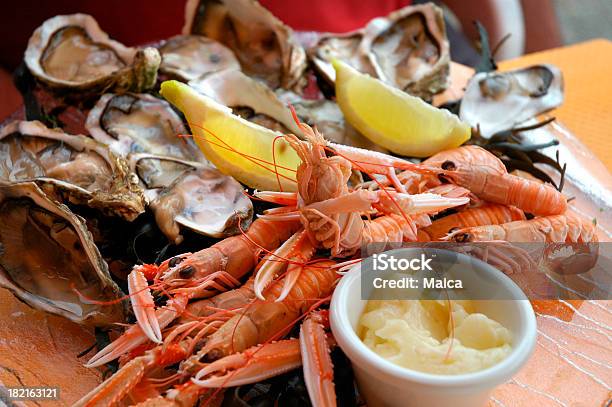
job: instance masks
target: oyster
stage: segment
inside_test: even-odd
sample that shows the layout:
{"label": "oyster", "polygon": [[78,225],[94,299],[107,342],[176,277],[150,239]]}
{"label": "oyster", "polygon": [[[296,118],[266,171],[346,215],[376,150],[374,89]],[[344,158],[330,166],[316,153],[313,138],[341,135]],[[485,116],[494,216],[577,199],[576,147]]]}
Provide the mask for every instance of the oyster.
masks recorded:
{"label": "oyster", "polygon": [[29,41],[24,57],[25,63],[35,77],[52,88],[75,91],[76,89],[94,92],[105,90],[123,91],[127,90],[140,91],[151,88],[156,84],[157,72],[161,58],[156,48],[137,49],[126,47],[120,43],[111,39],[102,31],[93,17],[85,14],[73,14],[56,16],[47,20],[35,30]]}
{"label": "oyster", "polygon": [[240,70],[240,64],[231,50],[220,43],[211,39],[197,35],[179,35],[171,38],[164,42],[159,48],[162,58],[162,62],[160,66],[160,72],[164,73],[183,81],[190,81],[208,73],[226,70]]}
{"label": "oyster", "polygon": [[86,128],[94,139],[109,146],[112,151],[121,156],[126,156],[131,153],[147,153],[172,156],[196,161],[204,158],[202,154],[191,139],[177,137],[181,134],[189,134],[179,116],[166,101],[147,94],[138,94],[128,93],[119,95],[115,94],[104,94],[89,113],[86,122]]}
{"label": "oyster", "polygon": [[278,89],[274,92],[264,84],[253,79],[238,71],[223,71],[204,76],[189,82],[190,86],[220,103],[232,108],[233,112],[248,120],[273,130],[283,133],[292,133],[300,135],[301,131],[295,122],[288,107],[289,103],[294,107],[299,118],[303,121],[312,126],[316,125],[326,139],[337,143],[377,150],[382,150],[376,145],[360,134],[346,122],[340,109],[336,103],[328,99],[310,100],[304,99],[301,95],[288,90]]}
{"label": "oyster", "polygon": [[129,171],[128,163],[122,158],[115,155],[105,146],[88,137],[80,135],[68,135],[57,129],[49,129],[39,121],[13,121],[0,130],[0,179],[10,182],[27,181],[34,181],[49,195],[60,201],[86,205],[100,210],[106,214],[119,215],[131,221],[144,211],[144,197],[134,174]]}
{"label": "oyster", "polygon": [[265,127],[285,133],[291,132],[297,134],[301,133],[286,104],[280,101],[276,95],[268,86],[249,77],[240,71],[223,71],[204,76],[189,82],[190,86],[220,103],[233,109],[234,113],[238,114],[242,117]]}
{"label": "oyster", "polygon": [[68,318],[76,322],[92,326],[105,326],[124,321],[126,309],[120,298],[124,295],[111,278],[106,265],[94,243],[82,219],[74,214],[65,206],[52,201],[32,182],[9,184],[0,182],[0,274],[0,286],[9,289],[20,299],[33,307]]}
{"label": "oyster", "polygon": [[131,166],[144,183],[147,195],[158,226],[171,242],[178,244],[184,239],[180,234],[180,228],[185,227],[201,234],[218,238],[230,236],[239,233],[241,228],[246,229],[250,225],[253,214],[253,207],[251,201],[243,192],[243,186],[231,177],[224,175],[211,166],[196,162],[191,162],[171,157],[158,156],[147,154],[137,154],[130,157]]}
{"label": "oyster", "polygon": [[317,128],[327,140],[336,143],[382,152],[387,151],[361,134],[346,121],[342,112],[338,105],[333,101],[326,99],[311,100],[305,99],[291,91],[277,90],[276,93],[279,99],[284,105],[291,104],[294,108],[300,120],[312,126],[316,126]]}
{"label": "oyster", "polygon": [[470,79],[461,103],[459,117],[474,127],[479,127],[481,134],[485,137],[489,137],[499,131],[510,129],[516,125],[558,106],[563,102],[563,79],[561,71],[553,65],[537,65],[526,68],[504,72],[484,72],[476,74]]}
{"label": "oyster", "polygon": [[307,65],[305,51],[294,38],[292,30],[280,21],[255,0],[188,0],[186,6],[186,23],[183,29],[183,34],[199,34],[220,42],[230,48],[236,55],[245,73],[265,82],[273,89],[280,87],[300,91],[307,82],[303,75]]}
{"label": "oyster", "polygon": [[309,54],[318,72],[329,82],[335,82],[335,72],[331,64],[332,59],[342,60],[360,71],[368,74],[413,95],[429,100],[433,95],[442,91],[448,86],[450,51],[445,29],[442,10],[432,3],[410,6],[395,11],[387,16],[373,19],[363,29],[342,35],[325,35],[309,50]]}

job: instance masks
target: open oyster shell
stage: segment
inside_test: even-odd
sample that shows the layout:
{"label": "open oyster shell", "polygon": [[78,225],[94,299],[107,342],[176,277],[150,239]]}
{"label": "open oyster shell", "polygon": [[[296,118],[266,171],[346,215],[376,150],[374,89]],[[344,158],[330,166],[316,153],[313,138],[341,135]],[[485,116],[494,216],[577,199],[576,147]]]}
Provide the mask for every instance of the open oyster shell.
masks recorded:
{"label": "open oyster shell", "polygon": [[234,52],[241,64],[244,72],[251,76],[264,81],[273,89],[280,87],[300,91],[307,82],[303,75],[307,65],[305,52],[294,38],[292,30],[254,0],[188,0],[186,4],[186,23],[183,29],[183,34],[199,34],[215,40],[227,46]]}
{"label": "open oyster shell", "polygon": [[35,308],[65,317],[75,322],[92,326],[105,326],[124,321],[126,310],[122,301],[111,302],[120,298],[124,295],[111,278],[106,265],[94,243],[83,219],[75,215],[65,206],[52,201],[32,182],[8,184],[0,181],[0,277],[0,286],[9,289],[20,299]]}
{"label": "open oyster shell", "polygon": [[240,71],[223,71],[210,74],[189,82],[190,86],[220,103],[233,109],[235,113],[240,115],[244,118],[271,129],[285,133],[289,132],[297,134],[302,134],[295,122],[287,105],[279,100],[275,93],[265,84],[251,78]]}
{"label": "open oyster shell", "polygon": [[60,201],[86,205],[99,210],[106,214],[122,216],[128,220],[132,220],[144,211],[144,197],[135,175],[129,171],[128,163],[122,158],[115,155],[105,146],[86,136],[67,134],[58,129],[49,129],[39,121],[13,121],[0,130],[0,179],[9,182],[34,181],[50,196]]}
{"label": "open oyster shell", "polygon": [[162,62],[160,66],[160,72],[167,74],[175,78],[186,82],[197,78],[208,73],[226,70],[240,70],[240,64],[233,52],[228,48],[216,41],[199,35],[179,35],[166,40],[159,48],[162,58]]}
{"label": "open oyster shell", "polygon": [[130,157],[130,163],[133,170],[142,181],[158,226],[171,242],[179,244],[183,238],[180,233],[181,226],[204,235],[219,238],[230,236],[239,233],[241,228],[246,230],[252,221],[253,209],[251,201],[243,192],[243,186],[231,177],[223,174],[211,166],[197,162],[192,162],[171,157],[158,156],[149,154],[135,154]]}
{"label": "open oyster shell", "polygon": [[379,150],[381,149],[359,133],[346,122],[340,109],[336,103],[328,99],[312,100],[304,99],[301,95],[288,90],[278,89],[274,92],[266,85],[247,76],[239,71],[223,71],[204,76],[189,82],[190,86],[220,103],[231,108],[233,112],[248,120],[273,130],[300,135],[301,131],[292,117],[288,104],[294,107],[299,118],[311,126],[317,126],[325,138],[333,142],[364,148]]}
{"label": "open oyster shell", "polygon": [[433,95],[442,91],[448,86],[450,55],[449,44],[446,35],[442,10],[432,3],[410,6],[395,11],[387,16],[373,19],[362,29],[349,33],[338,35],[325,35],[308,51],[316,69],[330,83],[335,82],[335,72],[331,64],[332,59],[342,60],[360,71],[368,74],[409,93],[427,100],[431,99]]}
{"label": "open oyster shell", "polygon": [[317,128],[328,141],[335,143],[377,151],[385,152],[387,151],[361,134],[347,122],[345,121],[343,113],[337,103],[328,99],[320,99],[316,100],[306,99],[291,91],[277,90],[275,93],[283,105],[291,104],[294,108],[300,120],[312,126],[316,126]]}
{"label": "open oyster shell", "polygon": [[109,146],[113,152],[124,157],[131,153],[147,153],[171,156],[200,162],[204,157],[191,138],[179,138],[179,134],[189,134],[181,118],[166,101],[147,94],[125,93],[127,94],[106,94],[102,96],[88,115],[86,122],[86,127],[92,137],[98,141]]}
{"label": "open oyster shell", "polygon": [[562,104],[564,96],[563,91],[563,79],[561,71],[556,66],[543,64],[505,72],[484,72],[476,74],[470,79],[461,102],[459,117],[474,127],[478,127],[482,136],[489,137],[499,131],[510,129],[518,124],[535,117]]}
{"label": "open oyster shell", "polygon": [[92,92],[113,90],[120,91],[140,91],[152,88],[155,84],[161,58],[156,48],[137,49],[126,47],[120,43],[111,39],[102,31],[93,17],[85,14],[58,15],[47,20],[35,30],[29,41],[24,57],[25,63],[35,77],[52,88],[71,91],[78,90]]}

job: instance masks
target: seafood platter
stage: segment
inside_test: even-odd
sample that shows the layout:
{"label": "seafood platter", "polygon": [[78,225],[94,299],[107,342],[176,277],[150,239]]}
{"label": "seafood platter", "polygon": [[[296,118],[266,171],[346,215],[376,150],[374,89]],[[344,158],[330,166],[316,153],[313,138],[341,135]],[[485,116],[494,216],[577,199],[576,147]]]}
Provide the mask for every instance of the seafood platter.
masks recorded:
{"label": "seafood platter", "polygon": [[[595,266],[611,236],[612,182],[607,168],[549,113],[564,102],[563,73],[554,65],[539,65],[511,71],[498,71],[485,33],[481,28],[481,63],[473,69],[452,63],[441,9],[432,3],[405,7],[347,34],[295,33],[254,0],[188,0],[183,33],[158,43],[132,49],[110,38],[89,14],[52,16],[33,32],[15,78],[25,106],[0,126],[0,399],[8,405],[37,404],[89,406],[447,405],[528,405],[533,401],[602,405],[610,393],[610,269]],[[370,243],[397,250],[397,243],[440,244],[479,259],[470,284],[491,283],[520,296],[500,309],[467,299],[366,300],[353,287]],[[514,243],[552,245],[560,257],[568,247],[580,247],[579,262],[539,272],[556,290],[575,295],[556,299],[527,297],[511,277],[536,263]],[[27,387],[59,389],[52,402],[15,397],[14,390]],[[600,296],[580,294],[575,285],[588,286]]]}

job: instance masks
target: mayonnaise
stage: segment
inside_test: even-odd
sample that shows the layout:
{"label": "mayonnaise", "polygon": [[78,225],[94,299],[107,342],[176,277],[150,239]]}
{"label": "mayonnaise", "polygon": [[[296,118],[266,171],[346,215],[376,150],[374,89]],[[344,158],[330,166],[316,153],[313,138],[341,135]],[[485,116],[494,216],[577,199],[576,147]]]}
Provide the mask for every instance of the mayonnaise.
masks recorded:
{"label": "mayonnaise", "polygon": [[[424,372],[440,374],[460,374],[478,371],[494,365],[504,359],[511,351],[511,332],[499,323],[483,314],[476,312],[474,301],[452,301],[452,317],[450,319],[448,301],[420,300],[410,300],[376,301],[370,300],[360,320],[358,331],[363,342],[371,349],[384,358],[400,366]],[[454,325],[454,337],[450,334]]]}

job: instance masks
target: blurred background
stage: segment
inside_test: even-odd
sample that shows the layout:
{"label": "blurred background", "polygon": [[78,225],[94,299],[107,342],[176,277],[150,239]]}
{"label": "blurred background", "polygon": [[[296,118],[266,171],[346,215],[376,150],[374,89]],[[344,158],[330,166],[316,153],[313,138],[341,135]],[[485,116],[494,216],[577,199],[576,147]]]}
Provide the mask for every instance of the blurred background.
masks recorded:
{"label": "blurred background", "polygon": [[[436,2],[444,7],[454,60],[471,66],[477,55],[477,35],[473,22],[478,19],[488,29],[492,45],[498,44],[507,34],[511,34],[498,49],[496,60],[512,59],[525,54],[599,38],[612,39],[612,0],[445,0]],[[150,43],[180,33],[183,24],[185,0],[104,0],[55,0],[51,2],[42,2],[35,0],[20,0],[9,7],[4,7],[0,22],[0,121],[12,113],[21,103],[21,98],[12,83],[11,75],[20,63],[30,35],[45,20],[55,15],[82,12],[93,15],[103,29],[112,37],[127,45]],[[361,27],[372,18],[386,14],[405,5],[425,2],[421,0],[312,0],[260,0],[262,4],[295,30],[344,32]]]}

